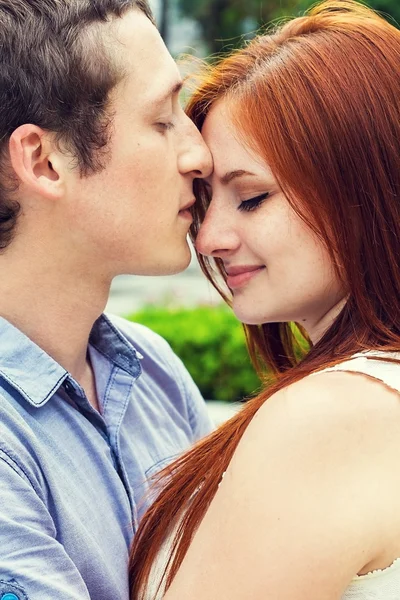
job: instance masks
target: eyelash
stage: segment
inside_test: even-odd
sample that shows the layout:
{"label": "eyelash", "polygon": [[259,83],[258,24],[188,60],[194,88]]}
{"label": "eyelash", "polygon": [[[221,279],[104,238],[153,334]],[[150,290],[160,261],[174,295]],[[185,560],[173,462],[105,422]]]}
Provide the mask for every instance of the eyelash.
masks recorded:
{"label": "eyelash", "polygon": [[254,210],[260,206],[263,202],[263,201],[267,199],[269,195],[269,193],[265,193],[255,197],[242,201],[237,209],[244,212],[248,212]]}
{"label": "eyelash", "polygon": [[174,123],[170,122],[165,122],[167,123],[161,122],[155,124],[163,131],[163,132],[172,130],[175,126]]}

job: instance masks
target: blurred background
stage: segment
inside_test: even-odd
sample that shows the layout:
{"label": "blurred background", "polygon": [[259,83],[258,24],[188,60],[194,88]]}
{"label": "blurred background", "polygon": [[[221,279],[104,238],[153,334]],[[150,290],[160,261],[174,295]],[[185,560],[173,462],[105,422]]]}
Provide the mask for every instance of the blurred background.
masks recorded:
{"label": "blurred background", "polygon": [[[251,37],[258,28],[283,17],[292,16],[297,16],[313,4],[316,0],[150,0],[150,4],[156,17],[160,31],[172,54],[176,55],[182,52],[190,52],[202,57],[229,49],[238,45],[244,39]],[[369,0],[367,4],[400,23],[400,0]]]}
{"label": "blurred background", "polygon": [[[200,271],[195,257],[190,266],[184,273],[163,277],[145,277],[123,276],[116,278],[113,284],[107,310],[147,325],[165,337],[189,370],[205,398],[213,402],[209,404],[214,421],[220,422],[229,416],[237,407],[237,403],[259,390],[260,383],[254,372],[247,355],[242,328]],[[174,58],[184,52],[200,57],[228,51],[251,38],[260,27],[288,16],[299,15],[315,2],[308,0],[149,0],[161,33]],[[382,12],[396,27],[400,20],[400,0],[369,0],[368,5]]]}

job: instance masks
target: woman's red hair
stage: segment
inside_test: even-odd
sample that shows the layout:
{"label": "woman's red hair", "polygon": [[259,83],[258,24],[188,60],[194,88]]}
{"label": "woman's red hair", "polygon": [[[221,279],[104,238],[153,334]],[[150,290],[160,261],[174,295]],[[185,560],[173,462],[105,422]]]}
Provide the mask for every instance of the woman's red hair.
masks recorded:
{"label": "woman's red hair", "polygon": [[[223,98],[228,104],[239,134],[268,164],[293,208],[317,234],[330,252],[333,264],[348,293],[346,305],[322,338],[299,360],[298,336],[293,335],[293,323],[276,323],[245,327],[250,352],[257,369],[267,364],[276,375],[275,380],[236,415],[163,472],[160,480],[162,491],[143,519],[135,538],[130,562],[131,600],[144,599],[152,565],[172,527],[175,535],[170,560],[165,572],[165,585],[169,586],[184,557],[193,535],[216,492],[220,481],[247,426],[260,406],[278,390],[314,372],[346,359],[357,352],[368,349],[400,351],[400,31],[365,6],[349,0],[328,0],[311,9],[306,16],[293,19],[267,35],[260,35],[243,48],[205,70],[202,79],[186,110],[200,130],[212,104]],[[228,290],[219,282],[224,273],[220,261],[198,256],[203,270],[229,303]],[[192,234],[195,239],[209,202],[206,190],[199,180],[195,185],[197,198]]]}

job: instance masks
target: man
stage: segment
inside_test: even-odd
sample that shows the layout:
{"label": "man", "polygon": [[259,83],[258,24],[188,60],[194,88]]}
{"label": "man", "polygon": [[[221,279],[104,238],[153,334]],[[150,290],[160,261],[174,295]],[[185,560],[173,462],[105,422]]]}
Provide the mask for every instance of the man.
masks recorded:
{"label": "man", "polygon": [[146,0],[0,0],[0,132],[1,136],[0,259],[0,598],[10,600],[128,600],[127,561],[129,543],[146,506],[147,478],[211,429],[204,405],[190,377],[165,342],[145,328],[102,316],[113,277],[119,274],[166,274],[181,271],[191,259],[186,237],[191,220],[189,210],[193,202],[192,179],[210,175],[211,159],[200,135],[179,106],[180,76],[154,25]]}

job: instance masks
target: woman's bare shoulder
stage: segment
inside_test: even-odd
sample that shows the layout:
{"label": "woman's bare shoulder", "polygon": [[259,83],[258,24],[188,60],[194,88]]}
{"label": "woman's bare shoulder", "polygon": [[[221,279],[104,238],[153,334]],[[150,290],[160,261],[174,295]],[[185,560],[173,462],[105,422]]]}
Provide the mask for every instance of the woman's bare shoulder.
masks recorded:
{"label": "woman's bare shoulder", "polygon": [[[396,426],[396,419],[400,420],[400,393],[379,380],[363,373],[346,371],[332,371],[312,374],[277,392],[260,407],[249,427],[249,432],[253,435],[258,427],[270,429],[275,429],[278,425],[282,435],[297,436],[303,433],[325,434],[327,430],[345,437],[352,433],[364,431],[365,434],[379,433],[380,429],[390,424]],[[262,434],[261,439],[266,439]]]}
{"label": "woman's bare shoulder", "polygon": [[[176,590],[182,591],[181,585],[202,591],[193,600],[218,597],[237,598],[295,597],[301,600],[338,599],[354,575],[380,559],[382,544],[388,546],[400,496],[400,482],[389,476],[400,459],[400,403],[398,395],[376,381],[360,376],[334,372],[309,377],[275,394],[260,408],[243,435],[214,499],[196,535],[176,583]],[[388,562],[398,556],[393,546],[393,556],[388,555]],[[246,577],[240,567],[246,563]],[[218,570],[211,568],[218,562]]]}

